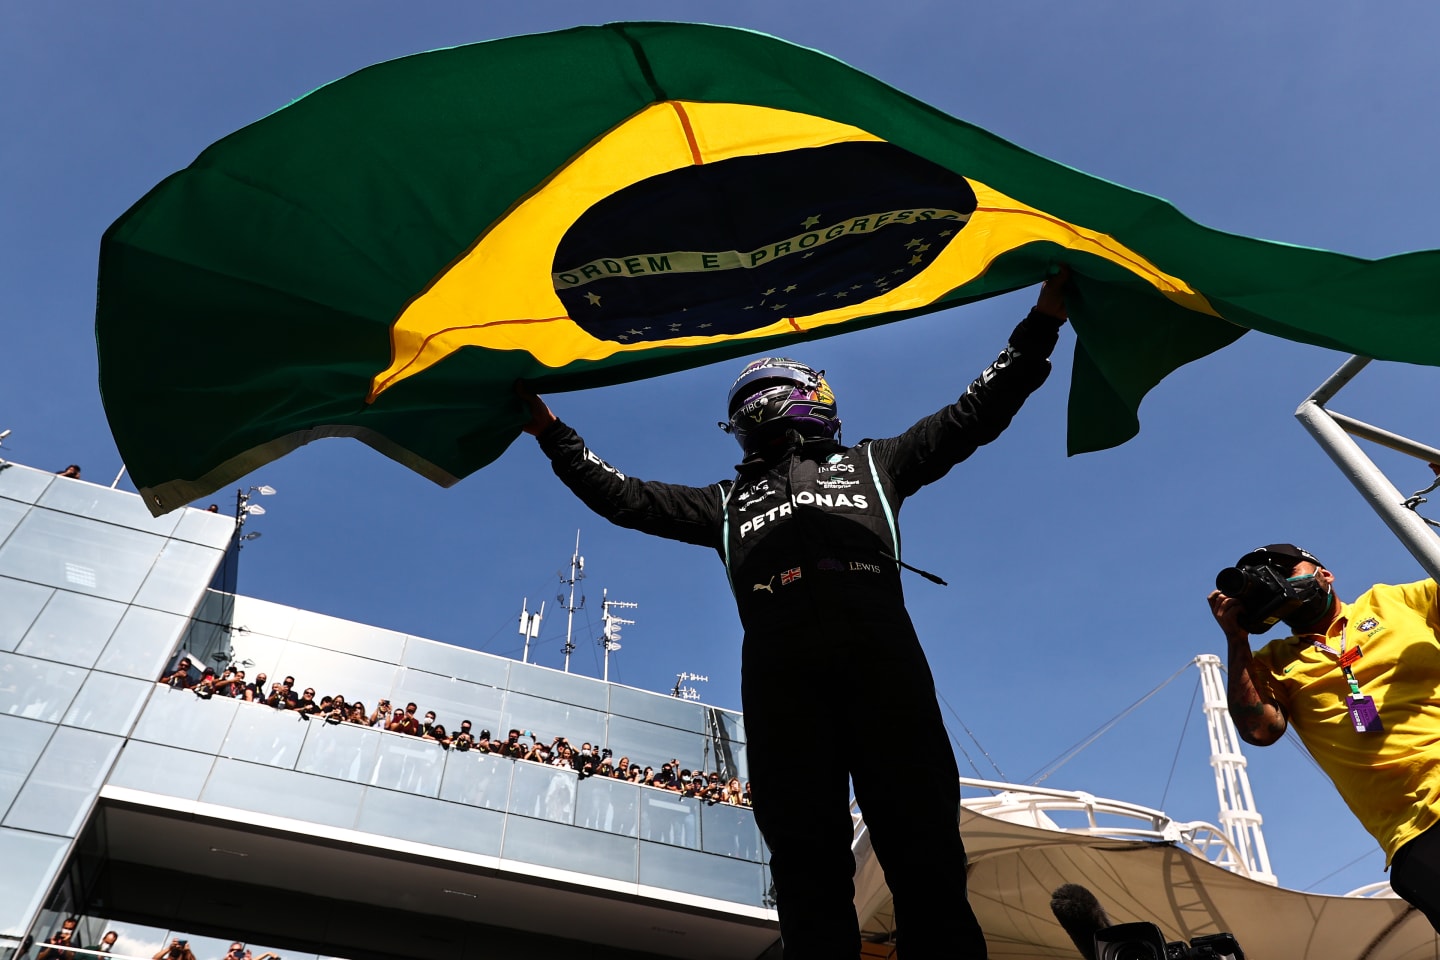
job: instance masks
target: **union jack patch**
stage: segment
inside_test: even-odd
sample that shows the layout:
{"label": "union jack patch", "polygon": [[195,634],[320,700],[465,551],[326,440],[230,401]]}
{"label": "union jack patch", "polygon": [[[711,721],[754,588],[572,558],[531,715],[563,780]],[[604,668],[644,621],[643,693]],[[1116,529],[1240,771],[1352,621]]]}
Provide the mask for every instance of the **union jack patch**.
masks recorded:
{"label": "union jack patch", "polygon": [[781,572],[780,577],[781,585],[786,585],[801,578],[802,572],[801,568],[797,567]]}

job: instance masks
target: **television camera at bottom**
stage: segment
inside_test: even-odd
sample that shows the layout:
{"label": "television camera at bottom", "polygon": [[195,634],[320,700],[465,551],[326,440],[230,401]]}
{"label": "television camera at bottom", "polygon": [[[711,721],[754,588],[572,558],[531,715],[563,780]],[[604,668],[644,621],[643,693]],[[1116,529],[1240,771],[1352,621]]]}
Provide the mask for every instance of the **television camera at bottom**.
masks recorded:
{"label": "television camera at bottom", "polygon": [[1244,953],[1233,935],[1225,932],[1195,937],[1187,943],[1183,941],[1166,941],[1155,924],[1147,922],[1132,922],[1107,927],[1094,933],[1095,960],[1245,960]]}
{"label": "television camera at bottom", "polygon": [[1225,932],[1196,937],[1189,941],[1166,941],[1157,925],[1149,922],[1132,922],[1115,925],[1091,891],[1079,884],[1067,883],[1052,892],[1051,911],[1085,960],[1245,960],[1245,956],[1234,936]]}

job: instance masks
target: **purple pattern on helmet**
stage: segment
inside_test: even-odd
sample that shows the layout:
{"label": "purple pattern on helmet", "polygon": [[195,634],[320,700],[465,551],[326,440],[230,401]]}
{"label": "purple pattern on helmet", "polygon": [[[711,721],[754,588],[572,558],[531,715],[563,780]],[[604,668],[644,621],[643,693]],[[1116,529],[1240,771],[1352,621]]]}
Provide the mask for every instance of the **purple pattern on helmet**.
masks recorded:
{"label": "purple pattern on helmet", "polygon": [[[749,452],[755,443],[767,438],[777,429],[790,429],[810,438],[833,438],[838,434],[840,423],[832,393],[821,372],[787,358],[771,357],[749,363],[732,386],[728,397],[729,427],[744,450]],[[821,396],[830,396],[828,402]]]}

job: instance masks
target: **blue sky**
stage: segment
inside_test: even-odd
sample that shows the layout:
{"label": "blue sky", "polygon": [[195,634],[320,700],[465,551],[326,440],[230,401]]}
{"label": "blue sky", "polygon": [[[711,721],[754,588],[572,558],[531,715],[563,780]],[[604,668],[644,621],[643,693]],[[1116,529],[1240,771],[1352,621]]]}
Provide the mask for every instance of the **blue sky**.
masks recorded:
{"label": "blue sky", "polygon": [[[948,3],[426,3],[264,1],[225,4],[134,2],[6,5],[0,13],[0,270],[4,323],[0,352],[0,424],[8,457],[48,470],[80,462],[86,479],[109,484],[121,467],[99,403],[92,332],[97,245],[103,229],[153,185],[218,138],[324,83],[381,60],[448,45],[616,19],[691,19],[750,27],[826,51],[926,101],[1047,157],[1171,201],[1196,221],[1225,230],[1369,257],[1440,246],[1434,51],[1440,8],[1418,2],[1317,9],[1316,4]],[[1281,539],[1303,544],[1335,570],[1341,595],[1423,574],[1292,417],[1293,410],[1345,357],[1256,334],[1171,376],[1144,403],[1141,435],[1119,449],[1067,459],[1063,428],[1073,336],[1064,332],[1054,375],[1003,437],[905,506],[906,559],[951,581],[947,589],[907,577],[908,605],[931,658],[941,694],[973,734],[950,722],[981,776],[1024,781],[1202,652],[1224,653],[1203,599],[1217,570],[1254,545]],[[496,463],[444,491],[351,440],[314,443],[247,479],[279,488],[244,555],[240,589],[250,595],[516,657],[521,597],[550,602],[535,661],[559,667],[565,622],[554,601],[579,528],[588,574],[571,670],[597,676],[600,591],[638,604],[610,677],[640,688],[669,691],[681,671],[708,675],[706,701],[738,708],[739,628],[716,556],[604,525],[570,496],[526,437]],[[1034,296],[1026,293],[812,344],[792,352],[830,374],[850,437],[889,435],[952,399],[993,357]],[[608,389],[548,398],[602,455],[633,476],[705,484],[727,476],[738,448],[714,427],[737,362]],[[1215,820],[1216,798],[1191,670],[1044,782],[1163,808],[1179,820]],[[1382,878],[1383,858],[1322,777],[1290,744],[1249,751],[1251,777],[1274,867],[1284,885],[1336,894]],[[1394,363],[1371,366],[1334,408],[1425,440],[1435,372]],[[815,699],[817,763],[846,745],[846,730],[832,725],[847,696],[793,676],[794,694]],[[233,335],[236,364],[281,334],[259,318]],[[1423,464],[1376,455],[1405,493],[1429,483]]]}

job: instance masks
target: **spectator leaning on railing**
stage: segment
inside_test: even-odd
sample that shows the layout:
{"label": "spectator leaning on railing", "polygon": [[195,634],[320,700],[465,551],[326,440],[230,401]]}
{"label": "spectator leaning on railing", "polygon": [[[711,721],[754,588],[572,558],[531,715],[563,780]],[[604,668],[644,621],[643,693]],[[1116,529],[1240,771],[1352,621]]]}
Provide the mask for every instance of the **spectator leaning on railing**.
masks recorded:
{"label": "spectator leaning on railing", "polygon": [[73,942],[74,931],[70,929],[62,929],[57,931],[44,941],[44,945],[36,956],[36,960],[74,960],[75,954],[66,948],[76,946]]}
{"label": "spectator leaning on railing", "polygon": [[194,681],[190,674],[192,666],[190,658],[182,658],[171,673],[165,674],[160,677],[158,682],[179,689],[189,689],[194,686]]}
{"label": "spectator leaning on railing", "polygon": [[546,744],[531,730],[511,729],[505,740],[492,739],[488,730],[473,734],[471,720],[462,720],[458,733],[450,735],[433,710],[423,713],[424,723],[417,719],[417,704],[392,709],[389,699],[381,699],[374,714],[368,714],[363,702],[348,703],[343,695],[324,696],[317,701],[315,687],[306,687],[298,698],[294,692],[295,679],[289,676],[266,691],[267,675],[259,672],[253,684],[245,684],[245,672],[231,666],[218,676],[213,669],[207,669],[198,683],[194,682],[192,660],[183,656],[172,671],[162,676],[158,682],[194,692],[205,700],[214,695],[239,698],[296,713],[303,718],[317,717],[333,723],[347,722],[425,739],[459,752],[496,753],[509,758],[575,770],[580,779],[593,776],[627,781],[715,803],[749,806],[750,786],[733,777],[727,786],[720,773],[682,768],[676,757],[663,764],[660,770],[634,762],[626,755],[615,762],[611,748],[597,749],[588,741],[577,751],[565,737],[557,736]]}

